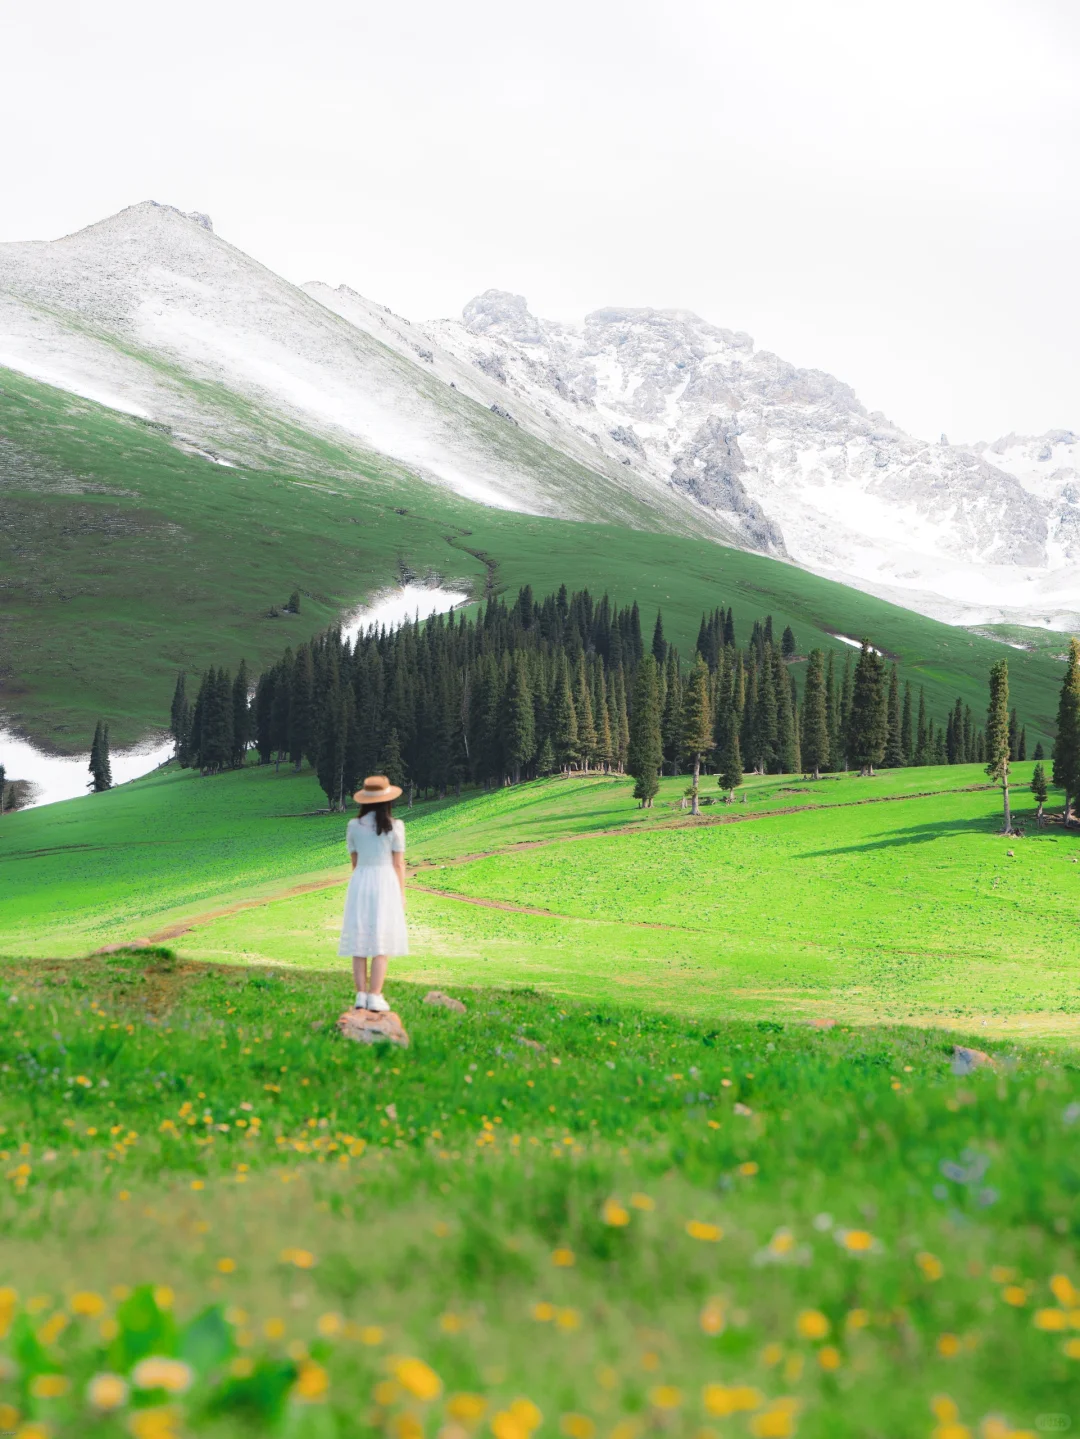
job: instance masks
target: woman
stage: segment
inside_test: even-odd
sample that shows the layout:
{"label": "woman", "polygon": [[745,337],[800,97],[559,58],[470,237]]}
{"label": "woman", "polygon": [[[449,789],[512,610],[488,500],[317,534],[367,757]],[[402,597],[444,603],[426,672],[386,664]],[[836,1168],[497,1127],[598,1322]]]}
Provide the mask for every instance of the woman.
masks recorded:
{"label": "woman", "polygon": [[[390,784],[385,776],[370,776],[353,798],[360,806],[359,815],[348,822],[346,840],[352,864],[338,953],[342,957],[352,957],[356,1008],[388,1013],[390,1006],[382,994],[389,955],[407,955],[408,944],[404,910],[405,848],[404,825],[392,817],[392,801],[403,793],[400,787]],[[371,958],[370,990],[367,969],[367,958]]]}

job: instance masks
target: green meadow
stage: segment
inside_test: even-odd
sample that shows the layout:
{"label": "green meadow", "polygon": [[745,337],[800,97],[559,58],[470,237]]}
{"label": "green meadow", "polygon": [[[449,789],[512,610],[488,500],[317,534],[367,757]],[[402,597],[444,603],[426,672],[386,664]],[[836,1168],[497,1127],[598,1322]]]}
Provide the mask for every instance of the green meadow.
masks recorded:
{"label": "green meadow", "polygon": [[[627,779],[577,775],[415,806],[406,816],[412,954],[392,963],[388,992],[412,1039],[408,1050],[355,1046],[333,1024],[353,994],[335,947],[345,878],[343,816],[326,814],[312,774],[253,767],[207,779],[171,768],[100,795],[3,817],[0,833],[0,1428],[25,1439],[279,1435],[292,1439],[727,1439],[1021,1439],[1080,1416],[1079,946],[1080,834],[1035,824],[1022,763],[1013,790],[1024,837],[1000,837],[1000,796],[976,765],[822,777],[750,777],[732,806],[709,779],[700,820],[681,807],[686,777],[665,777],[653,811],[636,809]],[[433,987],[461,1001],[460,1013],[423,1002]],[[986,1060],[956,1059],[956,1044],[985,1050]]]}

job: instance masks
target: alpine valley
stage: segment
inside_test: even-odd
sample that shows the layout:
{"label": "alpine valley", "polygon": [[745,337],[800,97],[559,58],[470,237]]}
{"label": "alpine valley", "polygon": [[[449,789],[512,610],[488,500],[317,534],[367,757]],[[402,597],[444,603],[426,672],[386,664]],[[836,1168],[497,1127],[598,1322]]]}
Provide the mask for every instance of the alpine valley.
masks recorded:
{"label": "alpine valley", "polygon": [[[23,732],[65,750],[83,742],[88,715],[111,712],[118,736],[136,739],[161,712],[171,674],[225,652],[260,660],[281,650],[283,623],[265,623],[295,588],[303,594],[306,635],[397,580],[457,580],[475,597],[513,583],[558,584],[588,553],[594,586],[663,605],[679,642],[690,644],[702,609],[765,594],[806,639],[873,632],[907,666],[925,662],[943,706],[958,687],[957,648],[980,676],[1003,636],[1025,649],[1031,682],[1050,685],[1057,664],[1037,632],[1072,627],[1080,613],[1080,440],[1069,431],[962,446],[916,440],[862,405],[850,387],[822,371],[798,369],[737,333],[680,310],[599,309],[577,328],[533,317],[522,297],[491,289],[465,306],[461,319],[415,324],[343,286],[290,284],[215,235],[209,217],[146,201],[61,240],[0,245],[0,573],[5,601],[0,620],[0,709]],[[1048,689],[1028,710],[1050,718]],[[658,573],[643,580],[646,542]]]}

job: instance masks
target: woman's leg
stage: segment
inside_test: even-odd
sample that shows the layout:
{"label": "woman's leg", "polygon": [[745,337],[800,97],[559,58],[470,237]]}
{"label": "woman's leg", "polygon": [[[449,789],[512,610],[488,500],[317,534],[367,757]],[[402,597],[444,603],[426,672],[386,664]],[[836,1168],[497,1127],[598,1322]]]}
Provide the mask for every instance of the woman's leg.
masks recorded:
{"label": "woman's leg", "polygon": [[352,964],[355,988],[360,992],[367,992],[367,956],[353,956]]}
{"label": "woman's leg", "polygon": [[388,956],[383,954],[373,957],[371,964],[371,987],[370,992],[374,994],[381,994],[387,971],[388,963]]}

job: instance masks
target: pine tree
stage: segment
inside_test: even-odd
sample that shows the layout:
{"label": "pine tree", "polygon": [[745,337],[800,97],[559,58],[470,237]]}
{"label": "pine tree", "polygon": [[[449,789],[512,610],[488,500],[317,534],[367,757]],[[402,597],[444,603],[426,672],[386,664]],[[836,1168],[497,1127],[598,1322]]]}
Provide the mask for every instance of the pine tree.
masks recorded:
{"label": "pine tree", "polygon": [[579,745],[577,715],[570,688],[569,673],[565,654],[560,652],[552,699],[552,711],[550,725],[551,738],[556,757],[564,772],[569,772],[579,755]]}
{"label": "pine tree", "polygon": [[591,697],[586,672],[584,654],[579,654],[577,663],[574,694],[574,703],[578,724],[578,748],[586,773],[597,754],[598,739]]}
{"label": "pine tree", "polygon": [[797,651],[796,640],[790,625],[785,627],[781,640],[781,652],[784,658],[790,658],[794,657]]}
{"label": "pine tree", "polygon": [[170,713],[170,733],[174,741],[176,758],[184,767],[184,761],[189,742],[191,722],[191,707],[186,694],[186,676],[184,672],[179,672],[177,678]]}
{"label": "pine tree", "polygon": [[347,730],[345,696],[339,683],[326,693],[319,710],[316,775],[331,810],[344,809],[343,777]]}
{"label": "pine tree", "polygon": [[776,696],[777,730],[776,761],[778,772],[786,774],[796,773],[798,766],[798,747],[796,733],[795,711],[792,678],[778,651],[773,651],[773,677]]}
{"label": "pine tree", "polygon": [[626,767],[635,780],[634,797],[639,800],[643,808],[650,808],[659,786],[659,772],[663,758],[659,703],[658,671],[656,662],[650,653],[638,666],[629,725],[629,737]]}
{"label": "pine tree", "polygon": [[873,776],[875,764],[880,764],[884,756],[888,735],[887,694],[884,683],[884,668],[879,656],[872,647],[868,639],[864,639],[856,667],[852,691],[852,701],[848,724],[847,749],[851,763],[859,765],[861,775]]}
{"label": "pine tree", "polygon": [[289,736],[288,740],[289,756],[297,771],[301,769],[304,754],[311,752],[314,733],[313,716],[314,686],[314,670],[310,645],[302,645],[296,653],[291,678],[289,712]]}
{"label": "pine tree", "polygon": [[828,733],[828,761],[825,767],[833,769],[838,768],[840,761],[841,744],[840,737],[840,702],[838,685],[835,670],[835,653],[830,649],[827,657],[825,675],[825,694],[826,718]]}
{"label": "pine tree", "polygon": [[401,753],[399,737],[396,728],[391,728],[387,736],[381,755],[378,767],[379,772],[387,778],[392,785],[405,786],[405,768]]}
{"label": "pine tree", "polygon": [[661,611],[658,610],[653,634],[651,650],[654,659],[659,667],[663,667],[666,661],[668,646],[665,640]]}
{"label": "pine tree", "polygon": [[1035,751],[1032,757],[1036,760],[1045,760],[1045,754],[1044,747],[1041,740],[1036,743]]}
{"label": "pine tree", "polygon": [[518,653],[513,664],[507,696],[504,748],[511,771],[512,783],[519,783],[523,770],[532,760],[536,752],[535,737],[535,718],[533,700],[523,651]]}
{"label": "pine tree", "polygon": [[1052,751],[1053,767],[1052,771],[1053,783],[1064,791],[1064,822],[1067,827],[1071,823],[1073,802],[1080,793],[1080,641],[1074,636],[1070,642],[1069,658],[1061,689],[1057,717],[1057,734]]}
{"label": "pine tree", "polygon": [[919,766],[925,766],[931,761],[928,751],[929,745],[929,732],[924,689],[920,686],[915,739],[914,765]]}
{"label": "pine tree", "polygon": [[896,768],[903,767],[905,763],[902,734],[903,730],[898,671],[895,662],[891,668],[887,702],[887,737],[883,761],[886,768]]}
{"label": "pine tree", "polygon": [[1017,749],[1017,759],[1020,761],[1025,761],[1027,757],[1026,750],[1027,752],[1026,726],[1021,726]]}
{"label": "pine tree", "polygon": [[910,764],[915,758],[915,731],[912,726],[912,683],[909,678],[903,687],[903,710],[900,716],[900,750],[903,754],[903,763]]}
{"label": "pine tree", "polygon": [[536,768],[539,776],[552,775],[558,766],[550,735],[545,735],[537,756]]}
{"label": "pine tree", "polygon": [[1010,834],[1012,830],[1009,789],[1010,748],[1009,743],[1009,702],[1008,665],[1006,660],[998,660],[992,665],[989,678],[990,694],[986,732],[987,754],[986,774],[1002,784],[1004,820],[1003,833]]}
{"label": "pine tree", "polygon": [[735,790],[743,783],[743,773],[738,731],[732,726],[721,755],[721,764],[718,780],[719,787],[728,791],[727,802],[731,804],[734,800]]}
{"label": "pine tree", "polygon": [[1037,824],[1041,829],[1044,824],[1044,808],[1048,795],[1048,790],[1044,767],[1041,762],[1037,762],[1034,767],[1031,785],[1031,791],[1037,802]]}
{"label": "pine tree", "polygon": [[242,659],[232,687],[232,750],[231,763],[233,767],[243,767],[247,750],[251,742],[251,728],[252,716],[249,700],[250,681],[246,661]]}
{"label": "pine tree", "polygon": [[1011,710],[1008,725],[1009,757],[1012,762],[1019,759],[1019,735],[1020,727],[1016,707]]}
{"label": "pine tree", "polygon": [[821,648],[814,648],[809,656],[802,708],[802,762],[806,769],[812,771],[815,779],[819,779],[822,770],[828,770],[830,760],[829,731],[826,699],[825,658]]}
{"label": "pine tree", "polygon": [[665,692],[662,712],[661,729],[663,745],[663,755],[672,765],[672,775],[678,773],[680,750],[683,702],[683,690],[677,652],[673,646],[669,646],[668,657],[665,672]]}
{"label": "pine tree", "polygon": [[777,700],[772,661],[772,645],[763,641],[761,662],[758,668],[756,698],[753,717],[751,757],[759,774],[776,772],[778,767],[778,751]]}
{"label": "pine tree", "polygon": [[113,785],[111,769],[108,726],[99,720],[96,726],[90,754],[89,767],[91,778],[88,786],[93,792],[98,793],[109,790]]}
{"label": "pine tree", "polygon": [[848,740],[851,710],[853,701],[853,686],[850,653],[845,656],[845,662],[841,685],[839,712],[839,721],[837,737],[837,746],[834,752],[834,764],[842,758],[845,771],[851,759]]}
{"label": "pine tree", "polygon": [[707,665],[702,657],[698,655],[685,691],[681,741],[683,753],[690,759],[692,767],[691,809],[694,815],[699,815],[699,782],[702,757],[712,750],[712,717],[709,699],[709,674]]}

